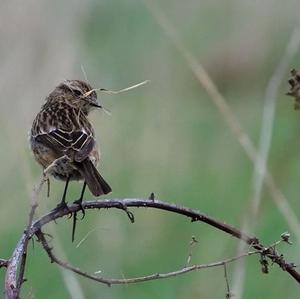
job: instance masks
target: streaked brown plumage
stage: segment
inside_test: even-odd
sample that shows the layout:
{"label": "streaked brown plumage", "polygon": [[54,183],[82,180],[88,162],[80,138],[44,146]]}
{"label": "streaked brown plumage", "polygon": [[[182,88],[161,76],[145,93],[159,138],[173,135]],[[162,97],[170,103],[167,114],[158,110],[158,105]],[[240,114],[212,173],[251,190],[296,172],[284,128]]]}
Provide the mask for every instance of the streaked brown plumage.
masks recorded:
{"label": "streaked brown plumage", "polygon": [[96,108],[102,108],[97,101],[97,94],[88,83],[78,80],[66,80],[60,84],[50,93],[40,111],[33,122],[32,128],[30,134],[30,142],[32,150],[37,161],[43,168],[45,173],[52,175],[56,178],[66,181],[65,191],[62,200],[62,204],[64,204],[69,180],[84,180],[84,184],[79,203],[81,203],[86,183],[93,195],[98,196],[111,192],[111,188],[101,176],[95,167],[100,159],[93,128],[87,117],[90,111]]}

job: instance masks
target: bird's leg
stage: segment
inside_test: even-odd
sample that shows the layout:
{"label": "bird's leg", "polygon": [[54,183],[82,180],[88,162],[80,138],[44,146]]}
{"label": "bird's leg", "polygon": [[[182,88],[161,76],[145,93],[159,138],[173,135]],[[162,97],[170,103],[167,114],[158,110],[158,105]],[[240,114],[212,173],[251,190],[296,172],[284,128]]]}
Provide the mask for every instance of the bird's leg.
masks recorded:
{"label": "bird's leg", "polygon": [[50,195],[50,180],[48,176],[47,178],[47,196],[49,199]]}
{"label": "bird's leg", "polygon": [[63,194],[61,202],[58,204],[56,208],[58,209],[59,208],[67,207],[66,200],[66,196],[69,183],[70,179],[70,177],[67,177],[67,178]]}
{"label": "bird's leg", "polygon": [[84,182],[81,192],[80,198],[77,200],[73,202],[76,204],[81,204],[82,202],[86,187],[87,184],[84,180]]}
{"label": "bird's leg", "polygon": [[65,186],[63,195],[61,203],[64,204],[66,204],[66,196],[69,183],[70,179],[70,177],[67,177],[66,183]]}
{"label": "bird's leg", "polygon": [[[85,211],[83,207],[82,206],[82,202],[86,187],[86,182],[84,182],[82,189],[81,194],[79,199],[73,202],[74,204],[78,204],[79,205],[82,212],[82,218],[80,219],[83,219],[85,215]],[[72,237],[72,241],[73,243],[75,238],[75,234],[77,219],[77,212],[74,212],[73,217]]]}
{"label": "bird's leg", "polygon": [[72,203],[77,204],[79,205],[83,215],[82,218],[83,219],[85,215],[85,211],[83,207],[82,206],[82,202],[84,195],[87,183],[86,184],[85,180],[81,191],[80,197],[79,199],[74,201],[74,202]]}

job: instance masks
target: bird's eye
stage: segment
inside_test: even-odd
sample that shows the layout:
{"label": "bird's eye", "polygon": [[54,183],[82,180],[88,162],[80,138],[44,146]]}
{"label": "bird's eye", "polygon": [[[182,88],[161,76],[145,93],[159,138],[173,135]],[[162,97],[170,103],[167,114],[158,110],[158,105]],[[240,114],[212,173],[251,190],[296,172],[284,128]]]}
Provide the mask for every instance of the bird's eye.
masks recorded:
{"label": "bird's eye", "polygon": [[82,96],[82,92],[81,91],[76,89],[77,90],[73,90],[74,94],[79,97]]}

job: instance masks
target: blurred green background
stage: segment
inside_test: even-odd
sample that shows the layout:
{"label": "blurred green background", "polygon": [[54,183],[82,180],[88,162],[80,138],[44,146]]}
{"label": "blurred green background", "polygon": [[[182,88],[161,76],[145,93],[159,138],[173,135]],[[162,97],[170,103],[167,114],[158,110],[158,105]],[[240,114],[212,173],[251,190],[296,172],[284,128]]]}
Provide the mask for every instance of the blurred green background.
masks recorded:
{"label": "blurred green background", "polygon": [[[201,211],[238,227],[242,226],[253,197],[253,166],[207,94],[143,1],[130,0],[46,1],[3,0],[0,4],[0,92],[1,96],[0,123],[1,144],[0,151],[0,241],[0,257],[9,258],[27,222],[31,193],[41,174],[41,169],[34,161],[29,149],[27,138],[31,123],[48,93],[63,79],[85,79],[80,65],[83,65],[92,86],[116,90],[149,79],[151,83],[132,91],[114,96],[100,95],[101,102],[112,112],[112,117],[100,112],[91,116],[102,150],[101,172],[114,189],[111,198],[148,197],[152,191],[162,200],[181,204]],[[240,122],[255,144],[259,141],[266,87],[282,56],[299,17],[300,1],[219,1],[203,0],[195,1],[166,0],[155,2],[174,26],[183,43],[205,67]],[[60,256],[87,271],[100,271],[106,277],[128,277],[174,270],[184,266],[188,257],[190,237],[195,236],[199,242],[193,249],[192,263],[206,263],[237,255],[238,241],[200,223],[191,223],[181,217],[157,211],[138,209],[134,211],[136,223],[130,223],[124,212],[110,210],[89,212],[78,226],[75,244],[71,244],[71,220],[63,219],[43,229],[53,235],[55,250]],[[72,274],[51,263],[37,243],[30,247],[22,298],[173,298],[225,298],[226,287],[222,268],[207,269],[174,278],[133,285],[107,287]],[[299,185],[300,165],[299,112],[294,112],[291,98],[284,96],[288,88],[286,80],[280,84],[268,165],[278,186],[286,196],[294,212],[300,217]],[[299,298],[300,290],[295,281],[276,266],[271,267],[269,275],[262,275],[257,257],[245,259],[245,277],[242,298]],[[264,244],[270,244],[279,239],[282,232],[291,230],[286,221],[278,211],[268,191],[264,189],[257,219],[251,219],[256,225],[255,232]],[[47,199],[45,191],[40,197],[38,215],[42,215],[55,206],[61,197],[64,184],[52,180],[51,198]],[[293,246],[281,245],[280,249],[290,261],[300,264],[299,245],[295,240]],[[77,199],[81,185],[72,182],[69,194],[69,201]],[[236,282],[236,263],[228,266],[229,282],[232,287]],[[290,67],[300,67],[300,50],[289,62]],[[0,290],[3,291],[4,270],[0,269]],[[79,246],[75,245],[88,234],[87,240]],[[87,192],[86,199],[92,199],[91,194]]]}

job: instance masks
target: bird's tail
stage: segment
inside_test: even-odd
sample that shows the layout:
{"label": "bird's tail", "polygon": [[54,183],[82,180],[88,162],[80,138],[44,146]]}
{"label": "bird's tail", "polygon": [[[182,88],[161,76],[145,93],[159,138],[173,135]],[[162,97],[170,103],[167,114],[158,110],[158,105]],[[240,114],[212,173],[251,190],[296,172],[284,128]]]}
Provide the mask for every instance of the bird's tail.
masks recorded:
{"label": "bird's tail", "polygon": [[110,186],[108,184],[103,178],[97,170],[89,158],[88,158],[83,161],[79,163],[76,165],[79,171],[83,177],[89,188],[91,192],[94,196],[98,196],[110,193],[112,190]]}

